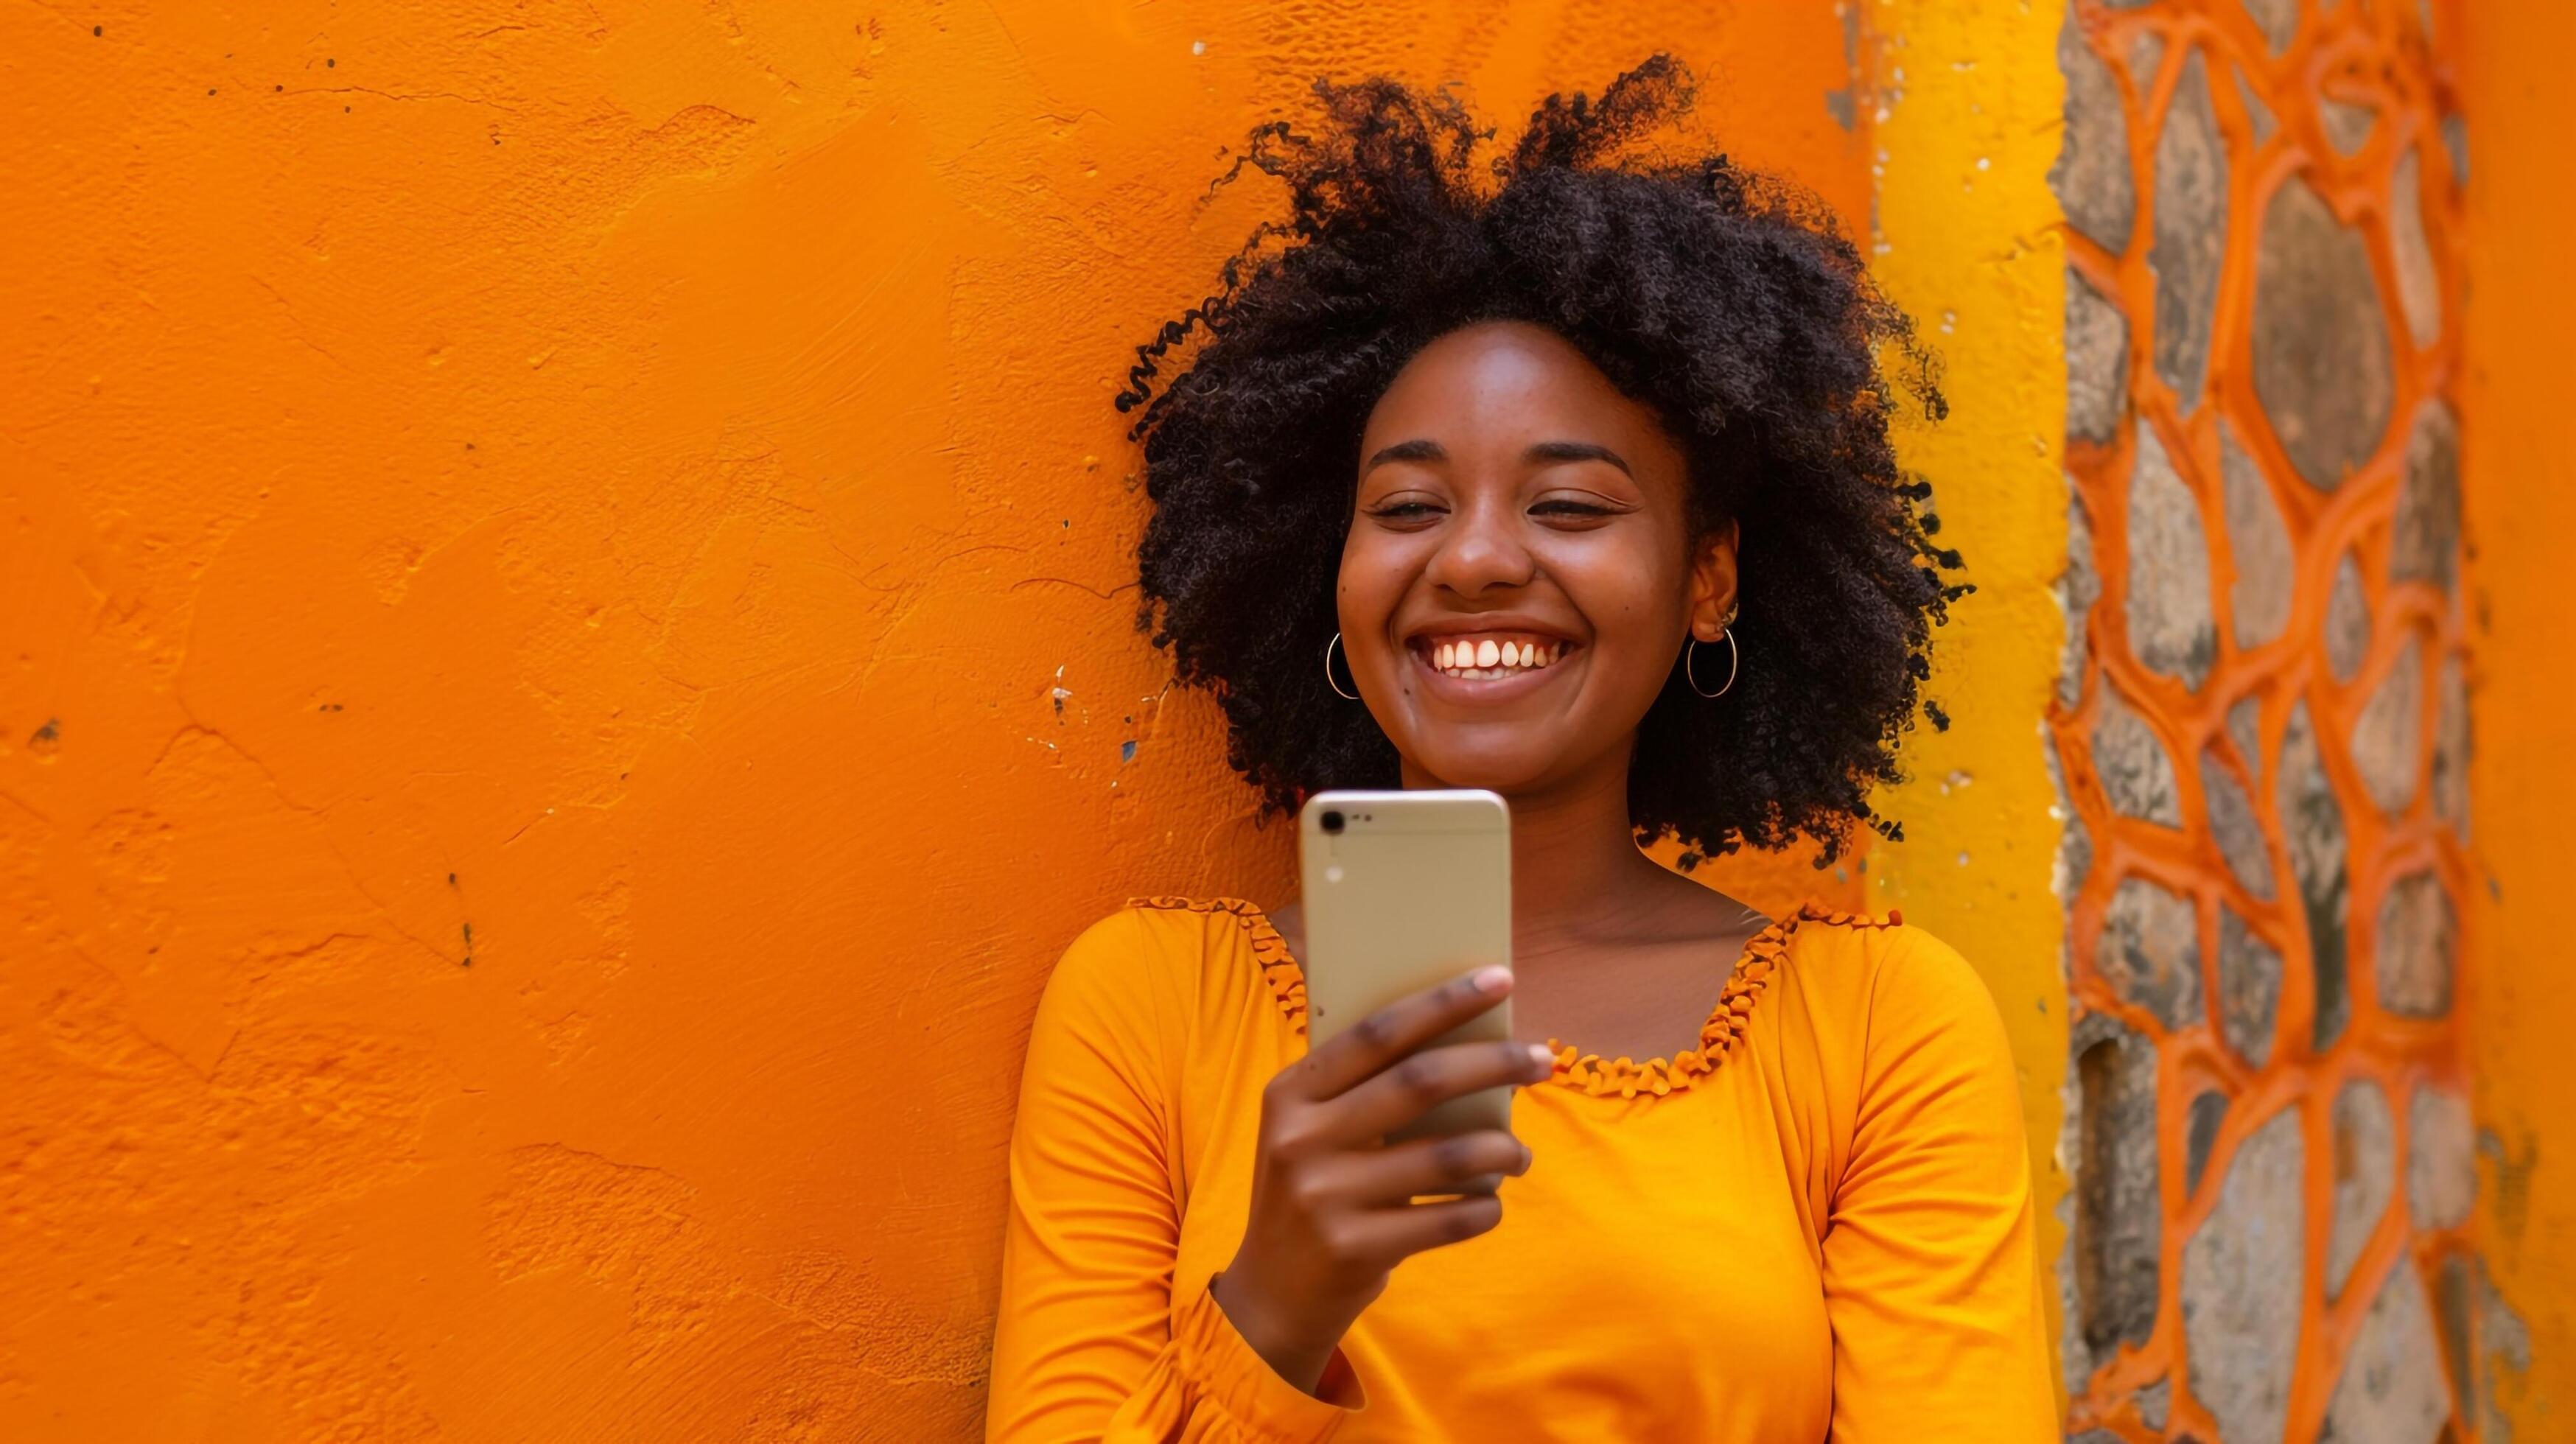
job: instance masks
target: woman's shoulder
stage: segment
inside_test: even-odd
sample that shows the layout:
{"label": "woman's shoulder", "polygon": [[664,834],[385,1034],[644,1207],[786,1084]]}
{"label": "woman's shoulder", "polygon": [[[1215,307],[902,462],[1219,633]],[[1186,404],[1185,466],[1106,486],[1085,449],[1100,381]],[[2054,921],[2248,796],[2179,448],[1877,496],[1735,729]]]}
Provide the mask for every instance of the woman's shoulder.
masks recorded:
{"label": "woman's shoulder", "polygon": [[1232,896],[1139,895],[1082,931],[1068,948],[1063,964],[1108,969],[1163,966],[1250,953],[1260,959],[1287,959],[1287,946],[1265,912],[1253,903]]}
{"label": "woman's shoulder", "polygon": [[1238,898],[1150,894],[1136,897],[1082,931],[1065,950],[1047,986],[1050,1003],[1061,1006],[1079,1002],[1086,1011],[1145,1012],[1168,1020],[1200,1014],[1207,1003],[1255,993],[1266,994],[1280,1011],[1302,1022],[1304,998],[1302,978],[1283,938],[1260,907]]}
{"label": "woman's shoulder", "polygon": [[2004,1051],[2001,1018],[1984,979],[1959,951],[1926,928],[1905,922],[1901,912],[1865,913],[1811,904],[1802,909],[1782,962],[1820,1039],[1847,1044],[1852,1060],[1896,1046],[1956,1049],[1975,1056]]}

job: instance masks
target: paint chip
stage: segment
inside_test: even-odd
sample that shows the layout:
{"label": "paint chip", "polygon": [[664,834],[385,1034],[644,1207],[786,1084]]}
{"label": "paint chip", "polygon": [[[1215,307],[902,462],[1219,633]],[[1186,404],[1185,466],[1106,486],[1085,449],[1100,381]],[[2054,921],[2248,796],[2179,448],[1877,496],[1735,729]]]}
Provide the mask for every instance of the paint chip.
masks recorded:
{"label": "paint chip", "polygon": [[1205,55],[1207,48],[1206,41],[1201,40],[1192,42],[1191,50],[1193,55]]}
{"label": "paint chip", "polygon": [[1122,741],[1121,748],[1121,763],[1131,762],[1135,756],[1138,748],[1138,743],[1133,739]]}

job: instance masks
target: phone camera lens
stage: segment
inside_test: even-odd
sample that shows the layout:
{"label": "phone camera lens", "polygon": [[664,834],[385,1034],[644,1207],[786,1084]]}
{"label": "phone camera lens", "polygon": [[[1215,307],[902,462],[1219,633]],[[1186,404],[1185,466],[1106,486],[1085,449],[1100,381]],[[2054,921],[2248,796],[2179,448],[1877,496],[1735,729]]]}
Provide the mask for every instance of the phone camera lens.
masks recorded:
{"label": "phone camera lens", "polygon": [[1339,834],[1345,829],[1345,815],[1338,810],[1327,810],[1321,814],[1319,821],[1322,830],[1328,834]]}

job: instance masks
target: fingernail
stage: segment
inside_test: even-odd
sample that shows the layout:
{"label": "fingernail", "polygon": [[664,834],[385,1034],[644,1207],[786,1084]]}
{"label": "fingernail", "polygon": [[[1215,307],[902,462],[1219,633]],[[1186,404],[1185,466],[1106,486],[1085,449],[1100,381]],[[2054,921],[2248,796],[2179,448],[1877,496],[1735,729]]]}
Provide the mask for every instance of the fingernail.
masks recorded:
{"label": "fingernail", "polygon": [[1473,975],[1473,983],[1478,991],[1489,994],[1498,994],[1508,989],[1512,976],[1508,969],[1497,966],[1481,969]]}
{"label": "fingernail", "polygon": [[1545,1071],[1553,1071],[1554,1055],[1552,1051],[1543,1045],[1533,1044],[1527,1049],[1533,1066]]}

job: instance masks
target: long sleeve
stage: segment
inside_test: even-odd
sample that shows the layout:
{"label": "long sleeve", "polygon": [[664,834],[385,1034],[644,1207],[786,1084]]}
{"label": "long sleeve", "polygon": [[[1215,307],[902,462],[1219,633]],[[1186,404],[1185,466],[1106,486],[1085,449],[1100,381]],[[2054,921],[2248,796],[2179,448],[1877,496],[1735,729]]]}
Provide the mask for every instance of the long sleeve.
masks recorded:
{"label": "long sleeve", "polygon": [[[1181,1194],[1174,1113],[1181,1007],[1158,997],[1154,932],[1131,911],[1103,920],[1075,942],[1052,976],[1033,1026],[1010,1156],[1010,1195],[986,1439],[1021,1444],[1080,1441],[1299,1444],[1327,1439],[1352,1410],[1305,1393],[1282,1379],[1242,1340],[1202,1286],[1174,1291]],[[1347,1370],[1336,1370],[1328,1392],[1355,1403]]]}
{"label": "long sleeve", "polygon": [[1826,1302],[1833,1339],[1833,1441],[1969,1437],[2002,1441],[2055,1441],[2058,1431],[2038,1282],[2033,1204],[2014,1066],[1992,998],[1964,959],[1926,934],[1907,929],[1894,941],[1873,979],[1852,1147],[1836,1187],[1823,1249]]}

